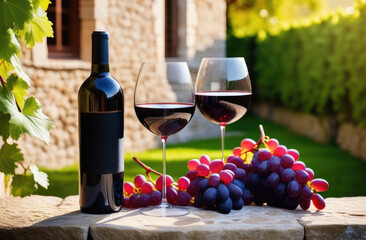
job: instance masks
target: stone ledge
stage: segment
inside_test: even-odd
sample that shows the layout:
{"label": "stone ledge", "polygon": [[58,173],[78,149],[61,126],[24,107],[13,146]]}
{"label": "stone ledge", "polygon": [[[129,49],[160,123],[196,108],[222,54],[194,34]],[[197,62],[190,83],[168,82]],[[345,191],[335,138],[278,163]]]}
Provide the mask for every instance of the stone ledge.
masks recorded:
{"label": "stone ledge", "polygon": [[298,210],[292,211],[264,206],[246,206],[240,211],[232,211],[228,216],[216,212],[190,207],[191,213],[187,216],[176,218],[160,218],[150,217],[139,214],[138,210],[129,210],[125,209],[118,213],[102,215],[91,215],[80,213],[78,203],[78,196],[71,196],[64,199],[53,197],[35,195],[27,198],[0,198],[0,239],[40,239],[44,240],[51,239],[269,239],[366,239],[366,197],[326,198],[327,207],[321,211],[316,211],[313,207],[306,211]]}

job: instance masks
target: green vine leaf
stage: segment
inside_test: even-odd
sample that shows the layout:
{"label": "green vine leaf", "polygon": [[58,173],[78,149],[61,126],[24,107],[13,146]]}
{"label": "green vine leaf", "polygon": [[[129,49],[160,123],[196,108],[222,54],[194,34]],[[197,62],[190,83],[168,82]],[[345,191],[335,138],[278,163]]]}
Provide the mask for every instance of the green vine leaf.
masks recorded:
{"label": "green vine leaf", "polygon": [[1,29],[0,27],[0,59],[6,60],[6,61],[10,62],[11,57],[15,54],[15,55],[19,54],[20,50],[20,45],[15,35],[13,30],[9,29]]}
{"label": "green vine leaf", "polygon": [[0,111],[10,114],[10,127],[9,129],[10,135],[13,139],[18,140],[21,134],[28,133],[31,137],[36,137],[48,144],[50,140],[50,135],[49,131],[52,129],[53,125],[51,121],[42,111],[42,107],[38,101],[38,100],[33,97],[26,99],[23,109],[19,111],[16,104],[14,95],[10,92],[4,89],[0,89]]}
{"label": "green vine leaf", "polygon": [[6,29],[10,28],[14,28],[23,29],[26,22],[30,20],[32,16],[31,13],[32,8],[31,3],[29,0],[4,0],[0,1],[0,11],[1,15],[0,19],[2,23],[1,25]]}
{"label": "green vine leaf", "polygon": [[7,90],[12,92],[18,105],[20,109],[23,109],[25,96],[28,95],[29,91],[29,86],[27,82],[20,78],[15,75],[11,75],[7,80],[6,82],[6,86]]}
{"label": "green vine leaf", "polygon": [[17,144],[15,144],[15,143],[11,145],[6,142],[5,142],[0,150],[0,171],[4,173],[5,174],[14,174],[15,172],[16,164],[14,163],[23,161],[23,155],[20,151]]}
{"label": "green vine leaf", "polygon": [[18,32],[18,34],[24,35],[27,45],[27,47],[31,48],[38,42],[42,42],[44,37],[53,37],[53,33],[52,24],[53,23],[48,20],[47,15],[44,9],[40,6],[35,10],[32,11],[32,17],[31,21],[30,21],[24,25],[24,29],[23,30]]}
{"label": "green vine leaf", "polygon": [[15,175],[13,178],[11,185],[12,187],[11,192],[13,196],[18,196],[22,197],[30,195],[36,190],[35,183],[32,176],[28,175]]}
{"label": "green vine leaf", "polygon": [[2,136],[4,142],[8,139],[9,135],[9,129],[10,123],[9,125],[10,115],[8,114],[3,114],[1,111],[0,114],[0,136]]}
{"label": "green vine leaf", "polygon": [[32,3],[34,7],[34,9],[38,9],[36,8],[41,7],[46,11],[48,8],[48,7],[51,2],[52,1],[46,0],[32,0]]}
{"label": "green vine leaf", "polygon": [[48,189],[49,183],[47,174],[41,171],[39,171],[38,167],[36,165],[32,164],[29,168],[30,168],[31,172],[33,175],[34,181],[38,184],[42,186],[43,188]]}

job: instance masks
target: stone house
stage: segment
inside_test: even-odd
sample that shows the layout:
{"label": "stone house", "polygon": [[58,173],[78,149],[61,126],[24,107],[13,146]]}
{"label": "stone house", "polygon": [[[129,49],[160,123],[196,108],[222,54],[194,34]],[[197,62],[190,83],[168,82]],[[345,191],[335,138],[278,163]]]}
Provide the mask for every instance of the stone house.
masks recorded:
{"label": "stone house", "polygon": [[[125,151],[138,151],[158,146],[157,138],[151,134],[140,124],[135,115],[133,103],[134,86],[141,63],[145,61],[155,61],[167,58],[175,58],[181,61],[187,61],[191,69],[193,81],[202,56],[225,56],[226,41],[226,0],[80,0],[53,0],[48,11],[48,17],[54,24],[55,37],[35,46],[32,50],[23,49],[22,61],[25,69],[31,79],[31,94],[40,100],[44,108],[44,112],[50,117],[54,124],[54,128],[51,132],[51,142],[49,146],[35,139],[31,139],[27,136],[21,139],[19,143],[27,160],[51,168],[57,168],[78,162],[78,130],[77,93],[80,86],[90,73],[91,45],[91,34],[93,30],[107,30],[110,34],[110,67],[112,75],[121,83],[125,96]],[[208,136],[214,126],[201,118],[196,110],[195,118],[173,141],[185,140],[198,136]]]}

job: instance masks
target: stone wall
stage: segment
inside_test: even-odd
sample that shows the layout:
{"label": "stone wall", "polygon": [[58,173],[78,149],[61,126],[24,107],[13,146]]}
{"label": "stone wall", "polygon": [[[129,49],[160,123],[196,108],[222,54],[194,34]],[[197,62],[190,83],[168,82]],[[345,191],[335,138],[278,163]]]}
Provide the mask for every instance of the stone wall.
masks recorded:
{"label": "stone wall", "polygon": [[[77,94],[79,87],[88,76],[90,71],[90,35],[92,30],[107,30],[110,34],[110,66],[112,75],[121,83],[125,96],[125,151],[139,151],[158,146],[158,142],[156,137],[148,132],[139,122],[136,117],[133,106],[133,98],[135,82],[142,62],[164,60],[164,0],[140,0],[136,1],[120,0],[105,0],[102,5],[98,0],[80,0],[81,36],[81,59],[48,59],[46,46],[45,42],[37,46],[32,50],[24,50],[22,60],[25,69],[31,80],[31,95],[35,96],[40,101],[44,108],[44,113],[50,117],[54,124],[54,128],[51,132],[51,142],[49,146],[36,139],[25,136],[19,142],[26,160],[50,168],[58,168],[78,162]],[[177,57],[184,59],[188,58],[193,72],[196,72],[202,56],[225,56],[226,16],[226,5],[224,0],[217,1],[209,0],[180,0],[181,6],[180,13],[184,13],[186,22],[180,24],[188,34],[181,35],[180,43],[186,43],[185,52]],[[184,131],[182,136],[171,139],[176,142],[195,138],[197,131],[208,132],[207,137],[218,134],[214,129],[197,111],[194,118]]]}

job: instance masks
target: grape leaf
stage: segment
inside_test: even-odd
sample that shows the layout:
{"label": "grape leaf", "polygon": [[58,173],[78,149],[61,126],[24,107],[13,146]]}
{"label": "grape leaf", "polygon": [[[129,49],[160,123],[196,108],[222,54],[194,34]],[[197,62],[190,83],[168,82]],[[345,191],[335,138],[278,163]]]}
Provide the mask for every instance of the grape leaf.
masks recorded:
{"label": "grape leaf", "polygon": [[24,34],[27,45],[27,47],[31,48],[38,42],[42,42],[44,37],[53,37],[53,33],[52,24],[48,19],[45,11],[42,7],[38,7],[35,11],[32,11],[32,17],[31,21],[30,21],[24,25],[24,30],[19,32],[19,33]]}
{"label": "grape leaf", "polygon": [[0,150],[0,172],[2,172],[5,174],[12,174],[16,173],[14,172],[16,167],[15,163],[23,161],[23,155],[20,151],[17,144],[15,142],[11,145],[6,142],[5,142]]}
{"label": "grape leaf", "polygon": [[14,68],[11,64],[10,62],[0,59],[0,75],[5,79],[9,77],[10,71],[14,70]]}
{"label": "grape leaf", "polygon": [[23,29],[26,22],[30,20],[32,16],[31,13],[32,8],[31,4],[29,0],[3,0],[1,1],[0,2],[0,13],[1,13],[0,17],[1,27],[6,28],[4,29],[12,28]]}
{"label": "grape leaf", "polygon": [[10,62],[16,74],[30,85],[30,80],[28,76],[23,70],[21,66],[21,64],[16,54],[13,54],[10,60]]}
{"label": "grape leaf", "polygon": [[26,175],[16,175],[13,177],[12,184],[11,182],[12,187],[11,192],[13,196],[18,196],[22,197],[30,195],[36,190],[35,185],[35,183],[32,176]]}
{"label": "grape leaf", "polygon": [[20,135],[26,133],[33,137],[36,137],[48,144],[50,140],[50,136],[49,131],[53,126],[51,121],[46,115],[42,113],[42,107],[37,100],[33,97],[26,99],[23,109],[21,109],[21,113],[18,109],[13,94],[5,89],[0,89],[0,110],[4,113],[9,113],[11,117],[9,122],[10,124],[9,131],[11,137],[15,140],[19,139]]}
{"label": "grape leaf", "polygon": [[48,7],[51,2],[50,0],[32,0],[32,2],[34,9],[38,9],[36,8],[41,7],[46,11]]}
{"label": "grape leaf", "polygon": [[29,86],[27,82],[20,78],[15,75],[11,75],[7,80],[6,85],[7,90],[12,92],[18,105],[20,109],[23,109],[24,104],[24,100],[25,96],[29,93]]}
{"label": "grape leaf", "polygon": [[47,174],[41,171],[39,171],[38,167],[36,165],[32,164],[31,166],[30,164],[30,169],[33,175],[34,179],[35,182],[43,187],[43,188],[48,189],[49,183]]}
{"label": "grape leaf", "polygon": [[3,59],[9,62],[10,62],[11,56],[15,54],[15,55],[19,54],[20,50],[20,45],[12,29],[1,29],[0,27],[0,59]]}
{"label": "grape leaf", "polygon": [[1,137],[2,135],[4,143],[8,138],[9,136],[9,125],[10,115],[8,114],[4,114],[0,112],[0,135]]}

